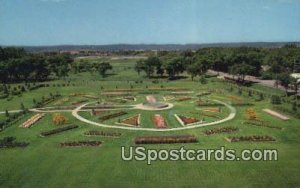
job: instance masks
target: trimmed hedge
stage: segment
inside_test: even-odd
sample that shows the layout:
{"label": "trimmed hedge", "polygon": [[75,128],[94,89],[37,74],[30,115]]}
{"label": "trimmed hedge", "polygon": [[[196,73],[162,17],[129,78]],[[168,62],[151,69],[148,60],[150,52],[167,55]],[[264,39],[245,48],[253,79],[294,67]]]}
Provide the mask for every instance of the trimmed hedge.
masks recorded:
{"label": "trimmed hedge", "polygon": [[21,147],[23,148],[28,146],[30,144],[26,142],[14,142],[16,138],[14,137],[5,137],[2,139],[0,139],[0,148],[10,148]]}
{"label": "trimmed hedge", "polygon": [[58,133],[66,131],[80,127],[77,125],[69,125],[67,126],[66,126],[58,128],[43,132],[40,133],[41,136],[49,136],[54,134],[58,134]]}

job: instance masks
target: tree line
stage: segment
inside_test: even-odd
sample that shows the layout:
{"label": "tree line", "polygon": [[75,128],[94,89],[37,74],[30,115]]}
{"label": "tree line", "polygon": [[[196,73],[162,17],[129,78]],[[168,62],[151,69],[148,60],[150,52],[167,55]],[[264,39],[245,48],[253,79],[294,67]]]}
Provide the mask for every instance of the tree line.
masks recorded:
{"label": "tree line", "polygon": [[155,75],[161,76],[166,75],[171,79],[186,71],[190,75],[192,79],[197,76],[202,75],[209,69],[229,73],[236,75],[238,80],[242,82],[244,81],[245,75],[249,75],[261,77],[263,79],[273,79],[277,80],[285,75],[288,75],[293,72],[300,72],[299,67],[295,67],[295,64],[300,63],[300,48],[294,45],[287,45],[281,48],[272,48],[268,49],[264,48],[242,47],[236,48],[205,48],[194,51],[175,52],[161,51],[155,56],[152,56],[145,60],[141,60],[136,63],[135,69],[138,73],[145,72],[147,77],[152,77]]}
{"label": "tree line", "polygon": [[51,76],[55,76],[60,78],[63,77],[67,77],[71,69],[71,65],[74,59],[69,55],[65,54],[57,54],[49,56],[42,54],[35,54],[27,53],[24,49],[20,48],[10,47],[4,48],[0,47],[0,80],[2,83],[19,82],[23,81],[27,82],[32,81],[44,81],[50,79]]}

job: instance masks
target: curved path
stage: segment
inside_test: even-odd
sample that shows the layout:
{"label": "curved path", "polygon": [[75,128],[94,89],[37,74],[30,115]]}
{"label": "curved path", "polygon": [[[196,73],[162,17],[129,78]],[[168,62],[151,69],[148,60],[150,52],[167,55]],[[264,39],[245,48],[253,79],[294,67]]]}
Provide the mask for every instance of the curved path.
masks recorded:
{"label": "curved path", "polygon": [[76,118],[81,121],[89,124],[107,128],[121,129],[130,130],[147,131],[152,132],[150,131],[159,132],[176,131],[190,129],[211,125],[214,125],[222,123],[230,120],[234,118],[236,114],[236,109],[230,105],[221,101],[217,100],[213,100],[216,102],[222,104],[228,108],[229,110],[230,108],[230,115],[225,118],[218,121],[211,122],[207,123],[197,124],[189,126],[184,127],[180,127],[165,129],[144,128],[128,127],[124,127],[113,125],[104,124],[91,121],[79,115],[78,112],[85,106],[89,104],[89,103],[84,104],[78,107],[72,111],[72,115]]}

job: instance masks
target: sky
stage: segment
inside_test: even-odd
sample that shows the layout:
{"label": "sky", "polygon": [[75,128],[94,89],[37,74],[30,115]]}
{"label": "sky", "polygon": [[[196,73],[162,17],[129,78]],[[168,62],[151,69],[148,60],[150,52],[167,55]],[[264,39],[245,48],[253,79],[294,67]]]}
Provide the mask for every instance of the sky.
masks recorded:
{"label": "sky", "polygon": [[0,45],[60,45],[64,44],[95,45],[128,43],[133,44],[171,44],[246,42],[271,42],[300,41],[300,0],[0,0]]}

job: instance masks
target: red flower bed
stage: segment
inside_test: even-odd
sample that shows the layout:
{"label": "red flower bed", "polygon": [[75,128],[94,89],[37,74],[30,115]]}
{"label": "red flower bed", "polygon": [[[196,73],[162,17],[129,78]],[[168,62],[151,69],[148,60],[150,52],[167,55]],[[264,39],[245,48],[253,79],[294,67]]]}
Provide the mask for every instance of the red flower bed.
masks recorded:
{"label": "red flower bed", "polygon": [[191,97],[182,97],[176,100],[179,102],[184,101],[186,101],[192,99]]}
{"label": "red flower bed", "polygon": [[135,126],[139,126],[140,122],[139,121],[139,115],[134,115],[136,116],[130,117],[121,121],[121,123],[130,125]]}
{"label": "red flower bed", "polygon": [[146,136],[136,137],[135,140],[135,144],[164,144],[181,143],[194,143],[198,142],[197,138],[195,136],[191,135],[180,135],[176,136]]}
{"label": "red flower bed", "polygon": [[180,116],[178,116],[186,126],[186,124],[190,124],[194,123],[199,122],[199,120],[195,118],[187,117],[178,115]]}
{"label": "red flower bed", "polygon": [[160,115],[159,114],[155,114],[152,118],[153,123],[154,123],[156,128],[166,128],[167,126],[167,125],[164,118]]}
{"label": "red flower bed", "polygon": [[107,113],[109,111],[98,110],[92,109],[92,113],[95,117],[95,115],[99,115]]}

